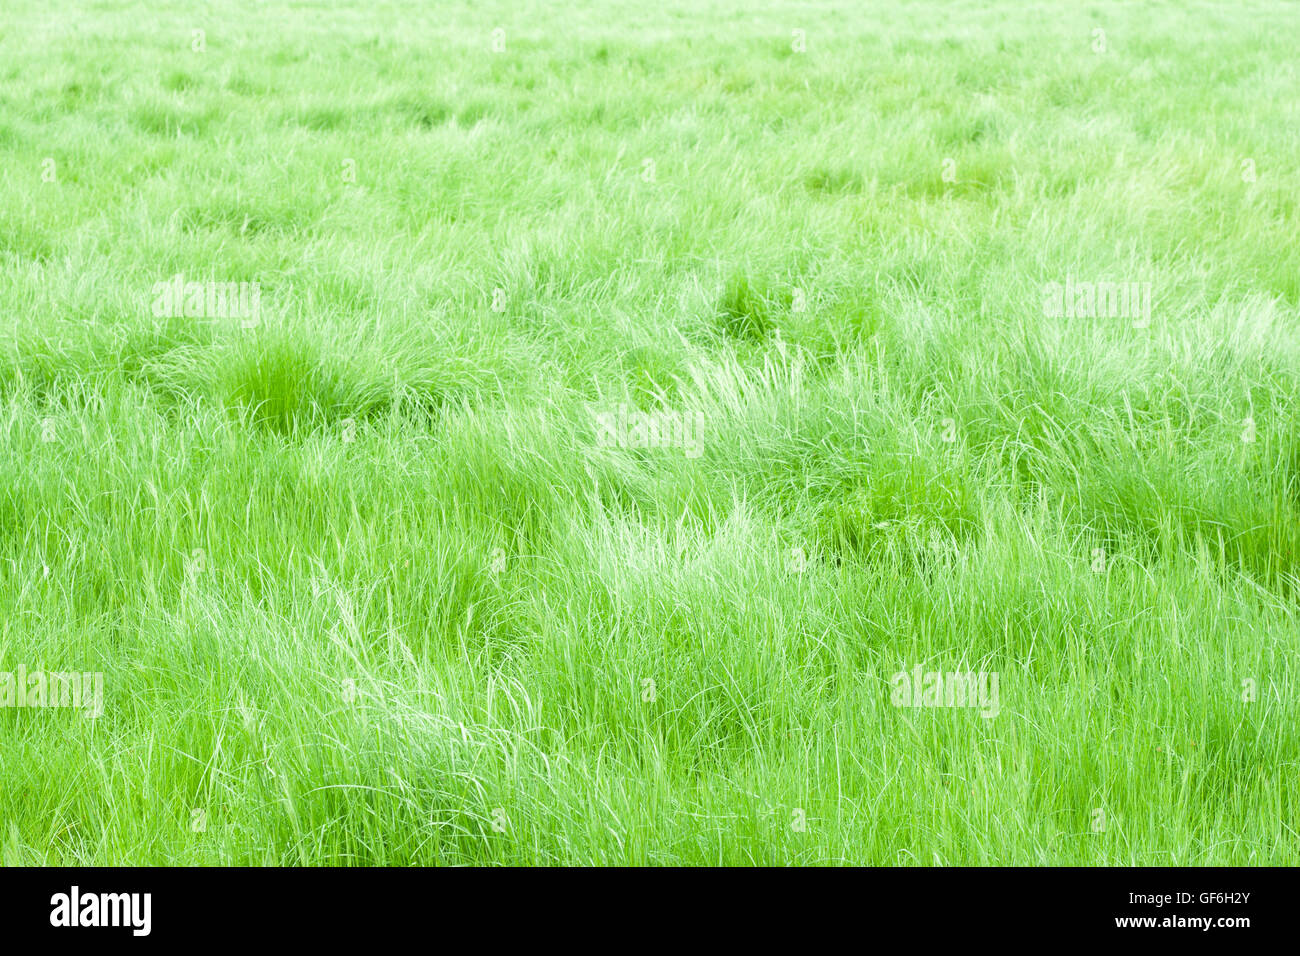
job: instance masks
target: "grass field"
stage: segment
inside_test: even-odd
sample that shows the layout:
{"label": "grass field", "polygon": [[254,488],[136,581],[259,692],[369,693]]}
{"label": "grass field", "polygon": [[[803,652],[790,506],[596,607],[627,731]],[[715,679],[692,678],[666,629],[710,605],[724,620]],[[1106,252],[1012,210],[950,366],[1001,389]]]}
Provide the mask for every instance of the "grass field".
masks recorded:
{"label": "grass field", "polygon": [[1295,3],[705,3],[121,2],[6,0],[0,30],[0,853],[4,864],[1292,864],[1300,862],[1300,190]]}

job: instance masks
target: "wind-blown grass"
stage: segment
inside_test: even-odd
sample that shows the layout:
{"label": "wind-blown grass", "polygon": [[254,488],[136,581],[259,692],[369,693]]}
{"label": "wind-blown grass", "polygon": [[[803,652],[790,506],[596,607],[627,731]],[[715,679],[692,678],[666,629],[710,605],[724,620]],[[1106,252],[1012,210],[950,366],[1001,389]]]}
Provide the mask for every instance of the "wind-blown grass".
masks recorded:
{"label": "wind-blown grass", "polygon": [[[1300,860],[1297,586],[1300,578],[1300,257],[1292,4],[946,6],[631,4],[242,3],[60,6],[14,0],[0,32],[0,670],[103,672],[104,712],[0,707],[0,860],[8,864],[1279,864]],[[154,315],[152,288],[173,277],[260,284],[260,323]],[[893,707],[891,676],[915,669],[998,673],[1000,709]],[[1046,283],[1150,282],[1151,318],[1044,315]],[[620,408],[701,425],[699,457],[674,443],[602,441],[597,416]]]}

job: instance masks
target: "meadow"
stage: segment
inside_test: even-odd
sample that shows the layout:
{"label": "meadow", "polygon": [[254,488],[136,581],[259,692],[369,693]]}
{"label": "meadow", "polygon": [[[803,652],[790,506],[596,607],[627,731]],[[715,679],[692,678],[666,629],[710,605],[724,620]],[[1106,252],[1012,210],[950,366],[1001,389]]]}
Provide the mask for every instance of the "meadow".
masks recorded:
{"label": "meadow", "polygon": [[[1268,865],[1300,863],[1300,406],[1300,110],[1295,53],[1300,7],[1277,0],[1120,3],[543,2],[3,0],[0,33],[0,855],[3,864],[356,865]],[[99,706],[33,693],[32,675],[99,675]]]}

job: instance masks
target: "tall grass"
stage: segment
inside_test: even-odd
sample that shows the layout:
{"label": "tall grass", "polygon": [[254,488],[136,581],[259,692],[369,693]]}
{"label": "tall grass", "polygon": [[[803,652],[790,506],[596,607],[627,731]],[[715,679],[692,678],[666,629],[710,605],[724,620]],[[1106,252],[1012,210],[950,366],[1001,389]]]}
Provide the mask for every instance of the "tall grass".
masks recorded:
{"label": "tall grass", "polygon": [[[1300,860],[1297,569],[1300,565],[1300,263],[1293,4],[857,5],[405,3],[47,4],[10,0],[0,41],[0,670],[103,672],[105,710],[0,707],[0,859],[7,864],[1277,864]],[[259,283],[259,323],[153,314],[151,288],[179,272],[190,280]],[[892,705],[892,675],[917,669],[999,675],[999,712]],[[1044,314],[1043,287],[1068,281],[1151,283],[1152,317]],[[618,408],[703,421],[701,456],[665,441],[599,441],[598,415]]]}

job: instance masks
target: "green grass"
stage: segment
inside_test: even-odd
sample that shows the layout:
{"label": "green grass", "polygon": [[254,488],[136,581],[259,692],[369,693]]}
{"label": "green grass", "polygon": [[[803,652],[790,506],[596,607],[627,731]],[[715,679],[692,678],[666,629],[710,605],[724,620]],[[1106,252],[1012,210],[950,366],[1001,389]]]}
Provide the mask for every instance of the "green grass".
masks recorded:
{"label": "green grass", "polygon": [[[1026,4],[557,4],[368,2],[48,5],[10,0],[0,38],[0,670],[103,672],[104,710],[0,708],[0,860],[7,864],[1294,864],[1300,861],[1300,257],[1294,50],[1300,11],[1286,2]],[[179,272],[194,281],[259,283],[261,322],[153,315],[151,289]],[[915,669],[998,673],[1001,709],[893,707],[890,677]],[[1152,318],[1044,315],[1043,287],[1068,281],[1152,283]],[[597,415],[618,410],[703,421],[702,449],[597,440]]]}

